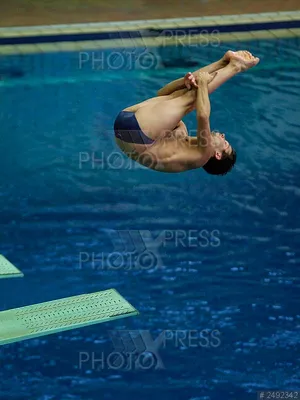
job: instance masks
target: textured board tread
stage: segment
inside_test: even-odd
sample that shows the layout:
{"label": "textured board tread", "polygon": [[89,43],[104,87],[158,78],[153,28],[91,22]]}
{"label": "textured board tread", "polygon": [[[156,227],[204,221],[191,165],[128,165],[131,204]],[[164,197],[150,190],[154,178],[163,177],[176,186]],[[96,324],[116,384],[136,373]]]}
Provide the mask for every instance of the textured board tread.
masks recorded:
{"label": "textured board tread", "polygon": [[71,297],[14,309],[0,312],[0,345],[50,334],[81,327],[99,323],[118,318],[129,316],[137,315],[138,311],[129,303],[114,289],[105,290],[105,291]]}

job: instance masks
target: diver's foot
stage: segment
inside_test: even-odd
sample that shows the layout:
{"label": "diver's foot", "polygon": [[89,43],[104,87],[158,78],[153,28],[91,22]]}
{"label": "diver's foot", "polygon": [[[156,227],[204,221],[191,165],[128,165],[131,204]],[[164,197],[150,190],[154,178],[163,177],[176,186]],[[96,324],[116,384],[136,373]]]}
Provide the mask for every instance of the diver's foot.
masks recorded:
{"label": "diver's foot", "polygon": [[249,51],[237,51],[235,52],[230,50],[225,53],[224,58],[227,61],[231,63],[240,68],[241,72],[245,71],[255,66],[259,63],[260,59],[258,57],[254,57]]}

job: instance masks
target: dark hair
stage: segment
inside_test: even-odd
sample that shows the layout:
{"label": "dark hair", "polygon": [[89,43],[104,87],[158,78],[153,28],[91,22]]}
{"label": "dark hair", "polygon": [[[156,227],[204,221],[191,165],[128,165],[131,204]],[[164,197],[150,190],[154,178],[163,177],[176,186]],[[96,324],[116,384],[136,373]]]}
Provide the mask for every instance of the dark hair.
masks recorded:
{"label": "dark hair", "polygon": [[223,151],[221,160],[218,160],[215,156],[211,157],[208,161],[203,167],[203,168],[207,173],[215,175],[225,175],[229,172],[230,172],[234,165],[235,165],[236,159],[236,152],[233,148],[232,151],[230,155],[224,152]]}

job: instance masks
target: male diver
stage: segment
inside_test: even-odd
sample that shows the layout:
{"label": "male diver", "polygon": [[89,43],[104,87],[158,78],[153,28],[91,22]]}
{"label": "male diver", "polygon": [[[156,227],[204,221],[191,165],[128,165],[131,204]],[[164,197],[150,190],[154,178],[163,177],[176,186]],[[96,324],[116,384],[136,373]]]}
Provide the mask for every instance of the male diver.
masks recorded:
{"label": "male diver", "polygon": [[[255,57],[248,51],[238,51],[234,52],[229,50],[220,60],[170,83],[158,91],[157,97],[151,98],[138,104],[126,108],[118,114],[114,126],[116,142],[120,148],[127,156],[143,165],[156,171],[174,173],[199,168],[203,168],[206,172],[216,175],[225,175],[232,169],[236,160],[236,152],[226,139],[223,133],[211,131],[209,118],[211,109],[209,95],[228,80],[237,74],[253,67],[259,63],[259,58]],[[197,126],[197,137],[189,136],[182,118],[193,110],[196,110]]]}

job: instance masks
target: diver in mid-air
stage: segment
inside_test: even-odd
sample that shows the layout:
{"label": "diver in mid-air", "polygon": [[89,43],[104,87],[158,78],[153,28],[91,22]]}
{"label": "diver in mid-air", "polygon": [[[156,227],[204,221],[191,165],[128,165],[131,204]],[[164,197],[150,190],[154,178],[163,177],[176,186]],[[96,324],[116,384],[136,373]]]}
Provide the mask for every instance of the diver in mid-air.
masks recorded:
{"label": "diver in mid-air", "polygon": [[[227,51],[222,59],[170,83],[158,91],[157,97],[151,98],[138,104],[126,108],[118,114],[114,126],[116,141],[121,150],[129,157],[147,167],[160,172],[181,172],[202,167],[206,172],[216,175],[224,175],[230,171],[236,162],[236,152],[226,139],[224,133],[212,132],[210,128],[210,104],[209,95],[228,80],[237,74],[256,66],[259,62],[259,58],[255,57],[248,51]],[[196,110],[197,122],[197,137],[189,136],[186,126],[181,119],[193,110]]]}

